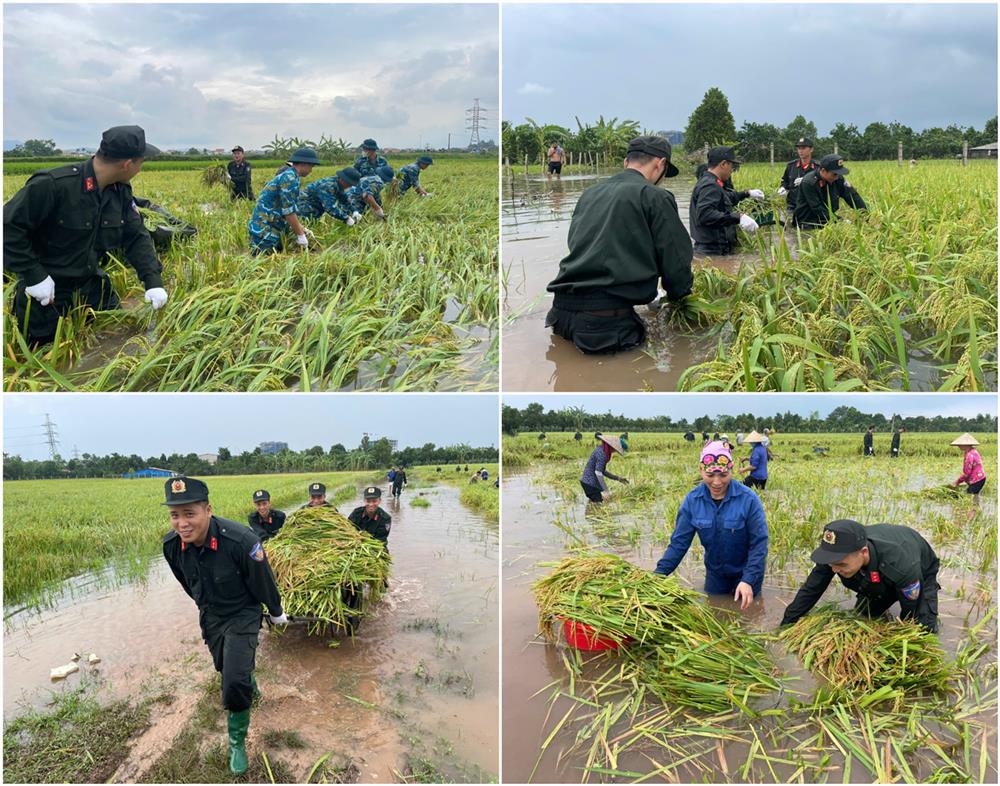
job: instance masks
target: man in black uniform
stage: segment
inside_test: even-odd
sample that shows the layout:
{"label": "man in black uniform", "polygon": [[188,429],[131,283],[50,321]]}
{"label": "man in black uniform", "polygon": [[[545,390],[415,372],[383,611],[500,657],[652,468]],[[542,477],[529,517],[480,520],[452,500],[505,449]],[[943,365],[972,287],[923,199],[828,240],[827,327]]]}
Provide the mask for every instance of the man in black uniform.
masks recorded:
{"label": "man in black uniform", "polygon": [[873,442],[874,426],[870,426],[866,432],[863,439],[863,455],[866,457],[873,457],[874,455]]}
{"label": "man in black uniform", "polygon": [[779,195],[785,195],[788,208],[790,214],[794,212],[795,202],[798,187],[805,175],[818,168],[816,162],[812,160],[813,142],[810,138],[800,137],[795,145],[798,153],[798,158],[788,163],[782,176],[781,185],[778,191]]}
{"label": "man in black uniform", "polygon": [[177,580],[198,605],[201,630],[217,671],[222,675],[222,704],[228,710],[229,768],[233,774],[242,774],[248,767],[245,743],[256,682],[253,673],[262,615],[262,605],[266,605],[272,624],[288,624],[274,576],[258,537],[245,526],[213,515],[206,484],[194,478],[178,477],[166,481],[165,490],[172,528],[163,541],[163,554]]}
{"label": "man in black uniform", "polygon": [[736,210],[735,205],[746,198],[764,199],[764,192],[756,188],[742,193],[725,187],[740,164],[732,147],[720,146],[708,150],[708,166],[692,190],[689,213],[691,236],[694,242],[694,251],[700,254],[723,255],[734,253],[737,245],[737,225],[748,232],[755,232],[759,227],[752,217]]}
{"label": "man in black uniform", "polygon": [[795,201],[794,214],[795,224],[806,229],[821,227],[833,219],[842,201],[855,209],[867,209],[867,205],[855,189],[842,177],[850,172],[842,159],[834,153],[823,157],[820,161],[818,167],[804,176],[800,182]]}
{"label": "man in black uniform", "polygon": [[300,509],[315,507],[332,507],[331,503],[326,498],[326,488],[324,484],[316,482],[309,485],[308,492],[310,496],[309,501],[301,506]]}
{"label": "man in black uniform", "polygon": [[391,525],[391,516],[380,507],[381,491],[378,487],[371,486],[366,488],[364,492],[364,505],[354,509],[348,517],[351,522],[358,530],[366,532],[381,542],[387,548],[387,541]]}
{"label": "man in black uniform", "polygon": [[393,496],[397,498],[401,495],[401,491],[408,481],[404,467],[400,466],[396,471],[395,475],[392,482],[391,492]]}
{"label": "man in black uniform", "polygon": [[688,430],[683,436],[686,441],[691,442],[695,441],[695,436],[692,431]]}
{"label": "man in black uniform", "polygon": [[230,182],[230,192],[232,200],[241,199],[253,200],[252,181],[252,168],[250,163],[245,160],[244,148],[237,146],[232,149],[233,159],[227,164],[227,172]]}
{"label": "man in black uniform", "polygon": [[900,453],[901,433],[905,430],[903,426],[899,426],[892,436],[890,458],[898,458]]}
{"label": "man in black uniform", "polygon": [[546,326],[585,353],[619,352],[640,346],[645,340],[645,326],[632,306],[650,303],[657,298],[657,281],[661,282],[669,301],[678,301],[690,293],[693,281],[691,241],[681,222],[673,193],[656,186],[665,177],[674,177],[679,171],[671,162],[671,144],[660,136],[640,136],[629,142],[624,171],[588,189],[581,195],[574,212],[568,236],[569,254],[560,262],[558,275],[546,288],[555,295],[553,305],[546,317]]}
{"label": "man in black uniform", "polygon": [[272,509],[268,490],[256,490],[252,497],[256,510],[248,515],[248,522],[251,528],[258,537],[262,543],[278,534],[286,519],[286,515],[283,511]]}
{"label": "man in black uniform", "polygon": [[118,126],[105,131],[97,154],[87,161],[37,171],[4,207],[4,270],[18,278],[13,307],[17,321],[31,343],[42,344],[53,341],[59,320],[79,304],[98,310],[114,310],[121,306],[108,274],[100,266],[112,251],[122,250],[144,285],[145,299],[156,311],[168,301],[161,276],[162,268],[133,197],[129,183],[140,171],[145,159],[161,152],[146,142],[143,129],[138,126]]}
{"label": "man in black uniform", "polygon": [[882,524],[865,527],[853,520],[836,520],[825,526],[820,545],[810,556],[816,565],[784,613],[781,625],[791,624],[810,611],[819,600],[835,574],[839,576],[843,585],[858,594],[855,610],[872,618],[884,615],[894,603],[899,602],[902,620],[914,620],[934,634],[938,629],[938,590],[937,575],[939,560],[931,547],[919,533],[905,526]]}

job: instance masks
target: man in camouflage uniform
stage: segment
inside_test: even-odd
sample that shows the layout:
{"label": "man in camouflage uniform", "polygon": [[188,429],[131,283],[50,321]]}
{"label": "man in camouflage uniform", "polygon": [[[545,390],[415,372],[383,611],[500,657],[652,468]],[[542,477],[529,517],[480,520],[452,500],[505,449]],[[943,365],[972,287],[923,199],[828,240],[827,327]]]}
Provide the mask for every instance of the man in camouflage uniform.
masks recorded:
{"label": "man in camouflage uniform", "polygon": [[300,178],[307,176],[320,161],[314,150],[300,147],[289,159],[285,168],[269,181],[261,191],[248,225],[252,254],[277,253],[283,249],[283,233],[289,229],[296,235],[296,243],[303,248],[308,248],[308,237],[296,213],[299,199]]}
{"label": "man in camouflage uniform", "polygon": [[380,219],[385,220],[386,216],[382,206],[380,195],[383,187],[393,179],[394,173],[390,166],[386,165],[379,168],[376,175],[362,176],[357,185],[348,190],[347,194],[350,210],[355,214],[360,215],[364,213],[366,207],[370,207],[375,215]]}
{"label": "man in camouflage uniform", "polygon": [[418,194],[424,197],[431,195],[426,191],[420,186],[419,179],[420,172],[424,170],[434,162],[430,156],[421,156],[413,163],[402,166],[399,171],[401,182],[399,193],[402,194],[406,193],[411,187],[415,189]]}
{"label": "man in camouflage uniform", "polygon": [[134,267],[145,289],[145,299],[156,311],[166,303],[168,297],[161,278],[162,267],[134,199],[130,182],[140,171],[145,159],[157,155],[160,150],[146,143],[144,131],[140,126],[118,126],[105,131],[97,154],[87,161],[36,171],[4,207],[4,271],[18,279],[14,296],[15,318],[31,343],[44,344],[53,341],[60,319],[78,305],[88,305],[96,311],[119,309],[120,301],[107,274],[100,266],[112,251],[124,249],[124,258]]}
{"label": "man in camouflage uniform", "polygon": [[318,218],[327,213],[337,220],[344,222],[349,226],[353,226],[360,217],[360,213],[353,214],[348,196],[349,190],[358,185],[361,178],[355,167],[348,167],[339,171],[333,176],[319,180],[307,186],[299,199],[297,212],[304,219]]}
{"label": "man in camouflage uniform", "polygon": [[362,177],[377,174],[377,170],[381,167],[388,165],[387,159],[377,154],[378,146],[375,140],[370,138],[364,140],[361,146],[362,150],[362,154],[355,158],[354,167]]}

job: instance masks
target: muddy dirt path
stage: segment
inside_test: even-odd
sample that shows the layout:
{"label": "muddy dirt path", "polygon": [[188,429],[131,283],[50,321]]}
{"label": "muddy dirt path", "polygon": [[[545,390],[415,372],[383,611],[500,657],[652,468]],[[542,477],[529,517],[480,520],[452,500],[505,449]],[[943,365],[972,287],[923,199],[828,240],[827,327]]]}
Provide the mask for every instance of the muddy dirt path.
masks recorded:
{"label": "muddy dirt path", "polygon": [[[331,751],[350,759],[359,769],[360,782],[392,782],[404,771],[409,754],[433,758],[431,747],[449,752],[437,766],[450,778],[470,780],[473,772],[495,777],[498,771],[498,619],[497,532],[458,502],[458,489],[448,485],[405,491],[399,505],[387,499],[383,506],[394,516],[389,546],[394,560],[390,589],[374,618],[365,621],[356,638],[331,649],[328,639],[310,638],[294,626],[280,636],[263,629],[257,656],[257,674],[264,701],[252,715],[249,752],[260,750],[261,735],[270,730],[297,730],[307,747],[273,753],[303,779],[320,756]],[[119,774],[124,781],[138,779],[189,722],[195,700],[214,671],[197,624],[197,609],[161,562],[145,584],[100,591],[41,613],[19,612],[8,619],[4,639],[4,712],[9,719],[26,707],[43,708],[51,692],[71,689],[88,679],[104,696],[135,696],[152,684],[179,697],[167,708],[154,711],[153,726],[139,741]],[[49,682],[49,668],[68,662],[74,652],[96,652],[102,660],[59,683]],[[424,508],[409,505],[419,492],[432,504]],[[363,502],[359,497],[338,507],[345,514]]]}
{"label": "muddy dirt path", "polygon": [[[557,738],[539,760],[542,743],[572,703],[562,698],[549,707],[550,683],[566,681],[562,645],[546,644],[537,634],[537,608],[530,591],[530,585],[547,571],[537,563],[561,558],[566,552],[568,538],[553,524],[557,519],[603,551],[609,551],[652,571],[664,548],[646,536],[636,545],[615,545],[594,535],[595,529],[606,526],[587,507],[582,493],[571,503],[547,492],[532,473],[507,473],[504,480],[503,505],[503,727],[503,775],[506,782],[580,782],[586,754],[562,754],[570,738]],[[764,590],[744,617],[750,631],[774,631],[807,571],[796,566],[779,575],[765,575]],[[962,626],[976,623],[984,611],[964,592],[964,578],[942,572],[939,577],[942,588],[940,599],[941,639],[947,653],[952,656],[963,633]],[[770,647],[780,671],[796,679],[795,689],[809,695],[817,685],[811,674],[803,669],[797,658],[775,644]],[[696,541],[675,574],[686,585],[700,590],[704,583],[703,551]],[[836,601],[850,609],[855,597],[835,581],[824,595],[824,601]],[[648,771],[650,762],[640,755],[622,754],[619,761],[621,770]],[[996,765],[996,720],[984,717],[978,720],[993,727],[988,745],[993,764],[990,771],[995,782]],[[726,744],[729,762],[743,762],[749,753],[745,746]],[[715,762],[702,761],[711,771],[711,783],[731,780]],[[830,781],[838,781],[843,760],[832,748]],[[710,604],[736,611],[737,605],[729,597],[711,597]],[[792,777],[795,768],[775,764],[779,778]],[[659,522],[668,540],[672,522]],[[786,706],[789,697],[778,697],[774,706]],[[854,780],[867,776],[863,769],[855,768]]]}

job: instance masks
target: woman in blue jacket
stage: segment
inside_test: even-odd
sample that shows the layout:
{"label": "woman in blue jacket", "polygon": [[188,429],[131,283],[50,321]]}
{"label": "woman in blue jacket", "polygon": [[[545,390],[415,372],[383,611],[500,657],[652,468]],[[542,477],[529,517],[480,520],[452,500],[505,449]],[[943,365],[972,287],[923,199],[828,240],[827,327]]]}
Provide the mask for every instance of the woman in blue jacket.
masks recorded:
{"label": "woman in blue jacket", "polygon": [[703,483],[687,494],[678,512],[674,531],[667,549],[653,572],[666,576],[675,570],[687,552],[696,531],[705,551],[704,563],[706,568],[705,591],[709,594],[731,594],[745,611],[761,590],[767,554],[768,532],[764,509],[755,492],[741,483],[732,483],[733,461],[731,451],[720,442],[708,442],[701,452],[701,472]]}

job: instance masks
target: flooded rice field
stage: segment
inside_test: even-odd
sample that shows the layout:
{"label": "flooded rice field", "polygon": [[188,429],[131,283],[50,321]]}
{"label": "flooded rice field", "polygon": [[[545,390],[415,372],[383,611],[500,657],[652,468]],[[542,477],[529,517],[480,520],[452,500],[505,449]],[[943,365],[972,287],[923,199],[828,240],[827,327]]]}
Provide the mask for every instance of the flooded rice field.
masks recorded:
{"label": "flooded rice field", "polygon": [[[770,545],[763,592],[743,615],[729,596],[708,598],[709,605],[730,611],[749,634],[762,636],[777,668],[781,690],[754,703],[752,715],[737,710],[711,715],[642,697],[635,687],[616,681],[615,654],[572,651],[560,637],[548,645],[540,635],[531,584],[550,570],[538,563],[557,561],[582,542],[652,571],[669,540],[679,503],[698,480],[695,450],[679,439],[649,447],[633,432],[629,454],[610,468],[632,481],[628,487],[609,482],[614,496],[601,507],[587,503],[577,481],[586,458],[547,461],[533,457],[530,469],[506,470],[503,495],[503,674],[519,676],[503,682],[503,774],[510,782],[867,782],[882,778],[912,782],[997,782],[996,496],[984,494],[978,514],[970,518],[971,504],[967,496],[946,504],[927,502],[918,491],[951,479],[957,459],[919,458],[864,463],[853,455],[802,461],[806,441],[772,445],[784,459],[773,462],[768,487],[761,495],[769,523]],[[816,690],[824,686],[774,637],[785,609],[811,568],[808,556],[824,523],[842,517],[912,526],[928,539],[941,559],[940,640],[948,661],[963,665],[953,691],[941,705],[919,696],[897,709],[824,704]],[[676,573],[681,583],[700,591],[704,583],[703,551],[696,540]],[[855,597],[834,580],[822,599],[851,609]]]}
{"label": "flooded rice field", "polygon": [[[382,503],[393,517],[390,545],[393,563],[389,590],[373,618],[365,620],[354,640],[309,637],[296,625],[279,634],[264,627],[257,655],[257,676],[264,699],[252,715],[248,747],[251,757],[266,749],[265,735],[296,731],[304,747],[268,751],[272,763],[281,762],[301,783],[324,754],[348,764],[352,779],[361,782],[394,782],[416,769],[414,762],[443,779],[458,781],[496,780],[498,773],[498,623],[497,530],[460,504],[456,487],[430,486],[419,490],[430,506],[411,506],[417,492],[404,492],[401,501]],[[138,740],[114,780],[139,781],[191,723],[199,698],[210,692],[211,710],[223,719],[210,658],[199,632],[197,608],[161,561],[143,582],[84,592],[78,587],[46,611],[7,610],[4,639],[4,713],[8,720],[27,709],[43,709],[54,692],[70,691],[85,681],[104,698],[132,698],[151,691],[167,691],[175,698],[168,706],[155,710],[151,726]],[[50,682],[49,669],[68,662],[75,652],[83,653],[80,671],[59,683]],[[359,496],[337,507],[345,514],[362,502]],[[94,667],[83,663],[92,651],[102,659]]]}

